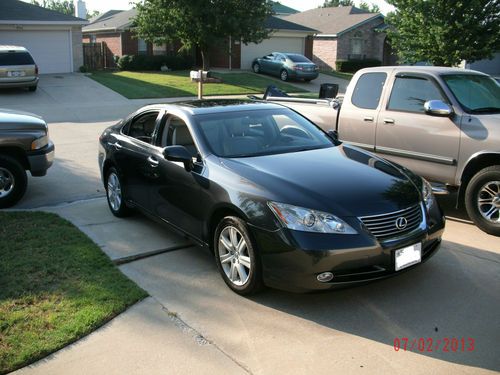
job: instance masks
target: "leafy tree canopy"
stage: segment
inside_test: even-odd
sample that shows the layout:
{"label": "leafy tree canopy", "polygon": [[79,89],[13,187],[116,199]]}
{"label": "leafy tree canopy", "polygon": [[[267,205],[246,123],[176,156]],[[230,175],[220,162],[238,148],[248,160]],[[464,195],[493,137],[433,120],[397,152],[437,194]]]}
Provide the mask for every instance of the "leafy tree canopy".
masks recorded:
{"label": "leafy tree canopy", "polygon": [[380,13],[380,9],[378,5],[373,3],[370,4],[370,5],[366,2],[362,1],[359,5],[358,8],[374,13]]}
{"label": "leafy tree canopy", "polygon": [[322,7],[326,8],[327,7],[333,7],[350,6],[354,6],[354,1],[350,0],[325,0],[322,6]]}
{"label": "leafy tree canopy", "polygon": [[392,26],[388,31],[391,43],[397,52],[401,61],[409,63],[414,63],[420,61],[428,61],[435,65],[454,66],[460,64],[462,60],[473,61],[491,57],[493,53],[500,50],[500,0],[386,0],[397,9],[386,17],[386,23]]}
{"label": "leafy tree canopy", "polygon": [[194,47],[199,47],[203,61],[203,69],[208,69],[208,58],[207,51],[210,45],[221,39],[226,39],[230,36],[234,39],[240,40],[246,44],[251,42],[258,43],[269,36],[270,31],[265,28],[265,22],[268,16],[272,15],[272,3],[267,0],[147,0],[136,4],[138,12],[136,20],[136,32],[138,36],[150,42],[160,44],[178,39],[183,45],[184,50]]}

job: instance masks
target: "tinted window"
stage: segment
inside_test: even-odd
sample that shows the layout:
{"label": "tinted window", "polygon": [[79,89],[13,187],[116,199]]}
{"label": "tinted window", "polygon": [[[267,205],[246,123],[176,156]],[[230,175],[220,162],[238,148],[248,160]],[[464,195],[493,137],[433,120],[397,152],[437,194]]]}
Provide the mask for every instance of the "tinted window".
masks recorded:
{"label": "tinted window", "polygon": [[293,62],[304,63],[311,63],[311,61],[304,56],[303,55],[295,54],[287,54],[288,58]]}
{"label": "tinted window", "polygon": [[483,113],[494,112],[498,113],[500,110],[500,86],[491,77],[473,74],[452,74],[443,76],[444,80],[464,109],[469,112]]}
{"label": "tinted window", "polygon": [[352,104],[360,108],[369,109],[377,109],[380,100],[383,87],[387,76],[386,73],[365,73],[358,79],[352,95]]}
{"label": "tinted window", "polygon": [[268,110],[219,113],[196,116],[197,123],[208,145],[214,154],[224,157],[244,157],[302,151],[311,149],[324,148],[333,146],[331,139],[324,133],[306,119],[289,109],[272,109]]}
{"label": "tinted window", "polygon": [[409,77],[396,77],[387,109],[392,110],[415,112],[419,112],[424,113],[424,102],[431,100],[439,100],[446,101],[439,90],[433,82],[425,78],[407,76]]}
{"label": "tinted window", "polygon": [[34,61],[29,53],[25,52],[2,52],[4,53],[0,53],[0,65],[6,66],[11,65],[35,65]]}
{"label": "tinted window", "polygon": [[158,112],[149,112],[145,114],[139,115],[134,118],[130,124],[128,130],[128,134],[129,136],[148,143],[151,143],[153,135],[155,128],[156,120],[158,116]]}

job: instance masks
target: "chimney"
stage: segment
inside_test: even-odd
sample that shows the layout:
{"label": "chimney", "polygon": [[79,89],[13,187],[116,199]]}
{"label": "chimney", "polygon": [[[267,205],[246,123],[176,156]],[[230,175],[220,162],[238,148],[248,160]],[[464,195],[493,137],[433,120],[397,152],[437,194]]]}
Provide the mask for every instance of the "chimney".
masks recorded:
{"label": "chimney", "polygon": [[74,0],[74,2],[75,16],[84,19],[86,19],[87,14],[86,5],[84,1],[82,0]]}

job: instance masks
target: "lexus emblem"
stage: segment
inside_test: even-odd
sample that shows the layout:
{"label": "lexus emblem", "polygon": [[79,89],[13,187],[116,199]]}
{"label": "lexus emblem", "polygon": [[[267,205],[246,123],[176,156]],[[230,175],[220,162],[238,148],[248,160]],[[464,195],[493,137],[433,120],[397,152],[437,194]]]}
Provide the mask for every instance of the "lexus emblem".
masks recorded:
{"label": "lexus emblem", "polygon": [[402,230],[406,228],[407,224],[407,219],[404,217],[400,217],[396,219],[395,224],[397,228],[397,229]]}

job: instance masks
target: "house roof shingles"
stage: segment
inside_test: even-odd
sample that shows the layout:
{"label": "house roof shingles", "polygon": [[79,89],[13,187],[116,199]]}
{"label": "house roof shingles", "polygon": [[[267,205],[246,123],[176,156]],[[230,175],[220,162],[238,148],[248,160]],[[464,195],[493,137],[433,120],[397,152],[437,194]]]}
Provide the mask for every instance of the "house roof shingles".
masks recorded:
{"label": "house roof shingles", "polygon": [[314,29],[320,31],[319,35],[337,35],[349,30],[360,24],[376,18],[381,18],[383,21],[383,15],[379,13],[373,13],[351,6],[347,6],[345,7],[340,7],[318,8],[291,15],[285,17],[286,20]]}
{"label": "house roof shingles", "polygon": [[287,19],[285,19],[273,16],[267,18],[265,23],[265,27],[269,29],[293,31],[301,31],[310,32],[312,33],[317,31],[309,27],[292,22]]}
{"label": "house roof shingles", "polygon": [[0,22],[5,23],[5,21],[14,21],[31,22],[35,23],[40,22],[49,22],[62,23],[66,22],[71,23],[78,23],[83,24],[87,22],[86,20],[38,6],[18,0],[0,0]]}
{"label": "house roof shingles", "polygon": [[272,3],[273,11],[278,15],[285,15],[298,13],[299,11],[290,7],[284,5],[277,1],[273,1]]}

